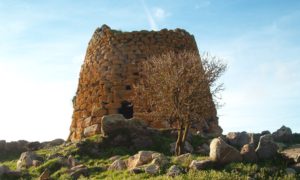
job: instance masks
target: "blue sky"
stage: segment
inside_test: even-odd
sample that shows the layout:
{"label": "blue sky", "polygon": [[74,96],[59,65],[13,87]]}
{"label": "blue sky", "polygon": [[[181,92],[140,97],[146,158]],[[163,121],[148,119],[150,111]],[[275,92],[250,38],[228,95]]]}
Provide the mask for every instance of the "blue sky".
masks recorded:
{"label": "blue sky", "polygon": [[80,68],[83,61],[88,42],[96,28],[105,23],[112,28],[127,31],[144,29],[148,30],[184,28],[195,36],[200,52],[207,51],[214,55],[224,58],[229,67],[222,80],[225,84],[225,90],[222,94],[224,107],[219,109],[220,123],[226,133],[230,131],[244,131],[259,132],[266,129],[273,131],[279,128],[282,124],[292,127],[293,131],[300,132],[300,70],[300,1],[262,0],[184,0],[149,1],[145,0],[118,1],[108,0],[63,0],[42,1],[30,0],[1,0],[0,5],[0,78],[1,85],[0,92],[0,139],[13,140],[23,139],[32,140],[49,140],[59,137],[64,139],[68,136],[72,113],[72,107],[71,100],[76,91]]}

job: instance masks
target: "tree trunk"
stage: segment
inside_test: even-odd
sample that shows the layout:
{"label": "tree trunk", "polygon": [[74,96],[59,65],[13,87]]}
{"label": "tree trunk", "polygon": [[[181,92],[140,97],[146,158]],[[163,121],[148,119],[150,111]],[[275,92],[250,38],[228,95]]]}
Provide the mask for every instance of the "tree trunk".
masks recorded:
{"label": "tree trunk", "polygon": [[184,149],[185,142],[189,131],[190,125],[189,121],[188,124],[187,122],[184,129],[184,133],[182,139],[182,143]]}
{"label": "tree trunk", "polygon": [[175,155],[177,156],[181,155],[182,151],[182,144],[183,134],[184,128],[182,123],[181,122],[180,128],[178,130],[178,135],[175,148]]}

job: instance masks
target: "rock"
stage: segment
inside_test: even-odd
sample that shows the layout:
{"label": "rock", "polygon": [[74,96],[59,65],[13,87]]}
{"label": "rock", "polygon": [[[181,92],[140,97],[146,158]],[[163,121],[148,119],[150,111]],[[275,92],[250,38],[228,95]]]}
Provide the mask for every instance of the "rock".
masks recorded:
{"label": "rock", "polygon": [[167,172],[167,176],[174,177],[179,175],[183,172],[182,171],[180,167],[176,165],[172,165],[168,170]]}
{"label": "rock", "polygon": [[22,153],[18,161],[17,162],[17,169],[19,170],[23,168],[28,168],[33,165],[33,160],[36,160],[37,159],[37,155],[33,152],[30,151]]}
{"label": "rock", "polygon": [[116,160],[121,158],[122,157],[118,155],[114,155],[116,156],[111,156],[113,157],[109,158],[109,161],[114,162]]}
{"label": "rock", "polygon": [[112,115],[107,115],[102,117],[101,132],[106,136],[113,133],[117,130],[120,129],[124,129],[122,128],[126,127],[127,122],[123,115],[121,114],[110,114]]}
{"label": "rock", "polygon": [[94,124],[94,125],[89,126],[85,128],[84,129],[84,133],[83,133],[85,137],[93,136],[94,135],[99,133],[100,131],[100,126],[98,124]]}
{"label": "rock", "polygon": [[273,142],[273,139],[271,134],[267,134],[260,137],[260,140],[258,146],[255,150],[259,160],[263,159],[261,160],[269,159],[277,155],[278,146]]}
{"label": "rock", "polygon": [[295,175],[296,173],[296,171],[292,168],[286,168],[285,171],[288,175]]}
{"label": "rock", "polygon": [[0,168],[0,176],[9,172],[10,170],[7,166],[3,165],[1,165]]}
{"label": "rock", "polygon": [[257,162],[258,159],[256,154],[255,149],[252,144],[247,144],[243,146],[240,153],[241,153],[242,157],[243,157],[243,161],[251,163]]}
{"label": "rock", "polygon": [[271,132],[267,130],[265,130],[261,132],[261,134],[262,136],[267,134],[271,134]]}
{"label": "rock", "polygon": [[57,146],[64,144],[66,142],[62,139],[55,139],[51,141],[46,143],[46,147],[50,147]]}
{"label": "rock", "polygon": [[67,160],[67,164],[69,168],[75,167],[77,164],[76,159],[72,156],[70,155]]}
{"label": "rock", "polygon": [[42,146],[42,144],[40,142],[36,141],[35,142],[31,142],[27,144],[27,149],[30,151],[35,151],[41,148]]}
{"label": "rock", "polygon": [[160,170],[160,166],[156,164],[152,164],[152,163],[148,165],[144,168],[144,169],[146,173],[153,175],[158,174]]}
{"label": "rock", "polygon": [[152,156],[152,162],[150,163],[155,164],[156,164],[162,167],[166,166],[169,162],[167,158],[167,157],[160,153],[153,153]]}
{"label": "rock", "polygon": [[210,158],[214,161],[218,163],[223,164],[234,162],[238,162],[242,161],[242,156],[241,156],[239,151],[233,147],[229,145],[220,138],[217,138],[213,139],[210,145]]}
{"label": "rock", "polygon": [[210,155],[209,154],[210,149],[209,146],[205,143],[203,144],[202,145],[197,147],[196,152],[197,153],[198,153],[202,155],[206,156]]}
{"label": "rock", "polygon": [[290,167],[292,168],[298,172],[299,174],[300,170],[300,163],[296,163],[298,164],[294,164]]}
{"label": "rock", "polygon": [[143,169],[139,167],[136,167],[130,170],[130,172],[134,174],[139,174],[145,172],[144,169]]}
{"label": "rock", "polygon": [[41,161],[37,160],[33,160],[32,162],[32,166],[37,167],[41,165],[43,163]]}
{"label": "rock", "polygon": [[244,132],[231,132],[227,134],[226,139],[229,145],[231,145],[235,147],[240,148],[244,146],[246,144],[252,144],[250,143],[257,145],[259,138],[259,136],[257,134]]}
{"label": "rock", "polygon": [[187,154],[183,154],[178,156],[174,158],[174,161],[179,164],[184,164],[189,161],[191,161],[192,157],[193,156],[189,153],[185,153]]}
{"label": "rock", "polygon": [[272,134],[274,139],[274,141],[283,142],[291,142],[293,139],[293,135],[291,129],[285,126],[282,126],[282,127]]}
{"label": "rock", "polygon": [[88,174],[88,170],[86,166],[82,165],[78,165],[74,167],[73,167],[68,171],[71,177],[75,179],[77,179],[80,175],[87,176]]}
{"label": "rock", "polygon": [[210,160],[203,160],[199,161],[197,160],[193,160],[189,166],[190,169],[199,170],[205,170],[210,169],[214,167],[214,161]]}
{"label": "rock", "polygon": [[115,160],[109,167],[108,170],[125,170],[127,168],[125,162],[123,160],[119,159]]}
{"label": "rock", "polygon": [[287,149],[286,149],[280,153],[285,159],[289,160],[293,163],[300,163],[300,147],[291,147]]}
{"label": "rock", "polygon": [[39,180],[50,180],[50,173],[48,169],[45,169],[39,177]]}
{"label": "rock", "polygon": [[0,140],[0,153],[4,153],[4,152],[6,149],[6,141],[4,140]]}
{"label": "rock", "polygon": [[129,157],[127,161],[127,165],[129,169],[132,169],[139,166],[150,163],[152,160],[152,154],[155,152],[151,151],[139,151],[137,155],[136,153],[134,156]]}
{"label": "rock", "polygon": [[[194,149],[193,147],[189,142],[185,141],[184,149],[184,153],[193,153]],[[175,152],[176,142],[172,143],[170,145],[170,151],[173,155]]]}

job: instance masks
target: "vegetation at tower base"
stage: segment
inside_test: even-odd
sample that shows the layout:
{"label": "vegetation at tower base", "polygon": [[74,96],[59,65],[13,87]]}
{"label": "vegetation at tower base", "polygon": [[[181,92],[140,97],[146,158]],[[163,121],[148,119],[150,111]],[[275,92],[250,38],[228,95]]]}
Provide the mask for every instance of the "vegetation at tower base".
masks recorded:
{"label": "vegetation at tower base", "polygon": [[182,51],[177,53],[173,52],[168,52],[159,56],[155,56],[142,63],[143,72],[141,80],[134,87],[135,97],[134,95],[133,101],[139,113],[152,119],[152,121],[166,121],[166,124],[174,125],[178,131],[175,154],[178,155],[182,154],[186,138],[191,127],[196,128],[203,124],[207,124],[206,118],[210,116],[210,110],[216,106],[212,101],[212,97],[217,95],[217,93],[223,89],[221,84],[217,85],[216,80],[223,74],[227,66],[215,58],[203,59],[202,64],[199,55],[194,52]]}
{"label": "vegetation at tower base", "polygon": [[[121,32],[110,29],[108,26],[104,25],[95,31],[88,45],[84,62],[81,68],[77,91],[73,101],[74,108],[70,130],[69,140],[76,141],[101,133],[101,120],[104,115],[117,114],[121,114],[128,119],[135,117],[139,119],[143,119],[150,127],[157,128],[168,128],[171,126],[163,121],[153,121],[153,119],[147,116],[142,117],[137,108],[131,100],[133,95],[133,85],[140,81],[143,77],[143,73],[142,62],[153,56],[158,56],[172,51],[177,53],[185,51],[189,51],[198,54],[198,49],[194,37],[186,31],[181,29],[169,30],[165,29],[158,31],[143,31]],[[206,133],[213,133],[220,136],[222,130],[218,124],[217,111],[211,98],[211,105],[207,112],[206,123],[201,124],[197,127],[198,131]]]}
{"label": "vegetation at tower base", "polygon": [[[227,153],[231,149],[240,150],[240,145],[247,143],[254,147],[256,153],[261,146],[262,141],[265,143],[263,148],[268,148],[266,142],[281,146],[278,152],[269,159],[259,159],[255,162],[249,163],[246,158],[239,162],[234,161],[230,162],[231,157],[220,156],[222,161],[226,159],[226,164],[214,160],[200,149],[206,144],[212,143],[207,151],[215,151],[213,145],[215,141],[220,139],[205,136],[195,135],[188,136],[188,140],[193,146],[195,150],[193,153],[188,153],[178,156],[172,156],[167,147],[175,138],[172,132],[157,130],[160,135],[155,137],[156,141],[153,144],[152,149],[129,149],[115,144],[111,144],[111,137],[105,137],[98,135],[84,139],[77,143],[65,142],[60,145],[55,145],[39,146],[36,150],[24,153],[6,152],[5,157],[0,150],[0,180],[19,179],[59,179],[63,180],[68,179],[153,179],[161,180],[174,179],[180,180],[187,179],[197,180],[202,179],[272,179],[280,179],[294,180],[300,178],[299,174],[300,172],[299,159],[296,155],[300,153],[300,135],[296,133],[292,134],[282,128],[272,134],[239,132],[233,132],[221,137],[220,153]],[[26,160],[27,165],[17,170],[17,163],[22,160]],[[282,143],[286,136],[290,137],[289,143]],[[276,137],[273,142],[269,137]],[[122,134],[131,133],[123,131]],[[255,142],[258,136],[259,142]],[[240,153],[245,155],[242,149]]]}

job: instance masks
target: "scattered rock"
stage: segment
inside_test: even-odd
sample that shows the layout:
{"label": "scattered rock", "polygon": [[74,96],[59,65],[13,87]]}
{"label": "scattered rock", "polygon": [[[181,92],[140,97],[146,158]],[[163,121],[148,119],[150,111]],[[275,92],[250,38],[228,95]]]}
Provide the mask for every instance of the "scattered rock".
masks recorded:
{"label": "scattered rock", "polygon": [[144,169],[143,169],[139,167],[136,167],[130,170],[130,172],[134,174],[139,174],[145,172]]}
{"label": "scattered rock", "polygon": [[153,153],[152,156],[152,162],[150,163],[155,164],[156,164],[162,167],[166,166],[169,162],[166,156],[161,153]]}
{"label": "scattered rock", "polygon": [[127,161],[127,165],[129,169],[132,169],[139,166],[150,163],[152,160],[152,154],[155,152],[151,151],[139,151],[137,155],[136,153],[134,156],[129,157]]}
{"label": "scattered rock", "polygon": [[172,165],[168,170],[167,172],[167,176],[174,177],[179,175],[183,172],[182,171],[180,167],[176,165]]}
{"label": "scattered rock", "polygon": [[250,138],[246,132],[229,132],[226,137],[227,140],[230,145],[240,148],[244,145],[249,143],[250,142]]}
{"label": "scattered rock", "polygon": [[144,169],[146,173],[153,175],[158,174],[160,170],[160,166],[156,164],[154,164],[150,163],[152,164],[146,165]]}
{"label": "scattered rock", "polygon": [[124,170],[128,167],[126,167],[126,163],[122,160],[120,159],[115,160],[109,167],[108,170]]}
{"label": "scattered rock", "polygon": [[67,160],[67,164],[69,168],[75,167],[77,164],[76,159],[72,156],[70,155]]}
{"label": "scattered rock", "polygon": [[300,172],[300,163],[296,163],[298,164],[294,164],[290,167],[292,168],[298,172],[299,174]]}
{"label": "scattered rock", "polygon": [[[193,153],[194,152],[194,148],[193,147],[189,142],[185,141],[184,149],[184,153]],[[175,152],[176,142],[174,142],[170,144],[170,151],[173,155]]]}
{"label": "scattered rock", "polygon": [[259,159],[266,160],[264,159],[269,159],[277,155],[278,146],[273,142],[273,139],[271,134],[267,134],[260,137],[260,140],[258,146],[255,151]]}
{"label": "scattered rock", "polygon": [[7,166],[3,165],[1,165],[0,168],[0,176],[9,172],[10,170]]}
{"label": "scattered rock", "polygon": [[189,153],[185,153],[187,154],[183,154],[178,156],[174,158],[174,160],[176,163],[183,164],[188,161],[192,159],[192,155]]}
{"label": "scattered rock", "polygon": [[50,173],[48,169],[45,169],[39,177],[39,180],[50,180]]}
{"label": "scattered rock", "polygon": [[32,162],[32,166],[37,167],[41,165],[43,163],[41,161],[37,160],[33,160]]}
{"label": "scattered rock", "polygon": [[23,168],[28,168],[33,165],[33,160],[36,160],[37,156],[34,152],[29,151],[27,152],[22,153],[18,161],[17,162],[17,169],[19,170]]}
{"label": "scattered rock", "polygon": [[281,152],[281,154],[285,159],[289,160],[293,163],[300,163],[300,147],[290,147],[292,148],[285,149],[285,150]]}
{"label": "scattered rock", "polygon": [[42,146],[42,144],[40,142],[36,141],[35,142],[31,142],[27,144],[27,149],[30,151],[35,151],[41,148]]}
{"label": "scattered rock", "polygon": [[241,156],[239,151],[222,140],[222,138],[217,138],[213,139],[210,145],[210,158],[218,163],[223,164],[234,162],[238,162],[242,161],[242,156]]}
{"label": "scattered rock", "polygon": [[273,134],[274,141],[283,142],[291,142],[293,139],[293,135],[291,129],[285,126],[283,126],[275,132]]}
{"label": "scattered rock", "polygon": [[243,157],[243,161],[251,163],[257,162],[258,159],[256,153],[255,154],[255,149],[252,144],[247,144],[243,146],[240,153],[241,153],[242,157]]}
{"label": "scattered rock", "polygon": [[271,132],[267,130],[265,130],[261,132],[261,134],[262,136],[267,134],[271,134]]}
{"label": "scattered rock", "polygon": [[102,117],[101,132],[106,136],[113,133],[114,132],[119,129],[122,129],[127,126],[125,125],[127,124],[126,120],[122,114],[110,114],[112,115],[107,115]]}
{"label": "scattered rock", "polygon": [[113,157],[109,158],[109,161],[114,162],[116,160],[121,158],[122,157],[118,155],[114,155],[116,156],[111,156]]}
{"label": "scattered rock", "polygon": [[198,153],[202,155],[208,156],[209,155],[209,151],[210,151],[209,145],[208,145],[205,143],[203,144],[202,145],[197,147],[196,152],[197,153]]}
{"label": "scattered rock", "polygon": [[73,167],[68,171],[71,177],[77,179],[80,175],[87,176],[88,174],[88,170],[86,166],[82,165],[78,165],[74,167]]}
{"label": "scattered rock", "polygon": [[214,167],[214,161],[210,160],[203,160],[199,161],[197,160],[193,160],[189,166],[190,169],[199,170],[205,170],[210,169]]}
{"label": "scattered rock", "polygon": [[292,175],[296,174],[296,171],[292,168],[286,168],[285,171],[287,174]]}

